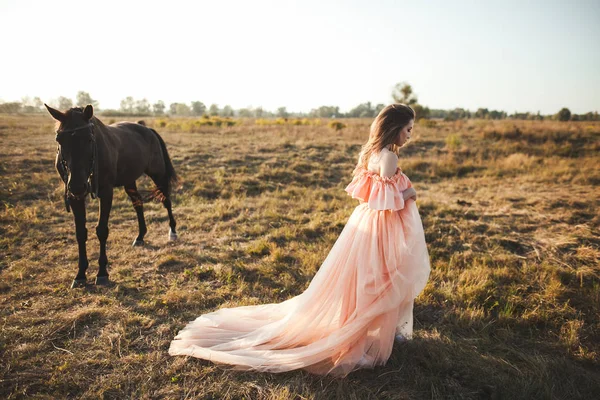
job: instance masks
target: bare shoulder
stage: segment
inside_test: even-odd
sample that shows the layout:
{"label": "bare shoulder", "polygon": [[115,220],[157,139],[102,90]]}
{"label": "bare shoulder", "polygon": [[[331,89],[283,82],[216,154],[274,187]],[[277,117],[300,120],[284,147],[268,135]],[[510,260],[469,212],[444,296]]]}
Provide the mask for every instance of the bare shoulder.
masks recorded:
{"label": "bare shoulder", "polygon": [[386,148],[383,148],[381,152],[381,162],[391,161],[396,162],[398,162],[398,157],[395,153],[391,151]]}
{"label": "bare shoulder", "polygon": [[380,168],[380,176],[390,177],[394,175],[396,171],[398,162],[398,156],[393,152],[389,150],[385,148],[381,151]]}

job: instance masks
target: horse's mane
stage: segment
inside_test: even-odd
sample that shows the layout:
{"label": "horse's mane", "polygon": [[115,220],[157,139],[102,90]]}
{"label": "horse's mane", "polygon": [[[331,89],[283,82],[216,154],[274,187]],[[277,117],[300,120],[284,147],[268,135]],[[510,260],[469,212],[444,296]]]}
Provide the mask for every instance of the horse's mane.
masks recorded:
{"label": "horse's mane", "polygon": [[[96,127],[100,130],[105,131],[106,129],[106,125],[102,123],[103,122],[99,119],[98,119],[94,114],[89,122],[93,122]],[[68,117],[73,116],[71,115],[75,113],[78,114],[83,114],[85,108],[81,107],[73,107],[71,108],[64,113]],[[58,121],[57,128],[60,123]]]}
{"label": "horse's mane", "polygon": [[95,126],[104,131],[105,129],[106,131],[106,125],[99,119],[94,115],[91,119],[91,122],[93,122]]}

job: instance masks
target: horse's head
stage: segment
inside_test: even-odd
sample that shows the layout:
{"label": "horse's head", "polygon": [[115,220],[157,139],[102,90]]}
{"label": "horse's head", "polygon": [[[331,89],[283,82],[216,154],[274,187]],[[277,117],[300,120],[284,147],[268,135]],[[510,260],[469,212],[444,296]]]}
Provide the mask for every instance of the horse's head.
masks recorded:
{"label": "horse's head", "polygon": [[66,183],[69,198],[82,199],[90,192],[90,181],[96,165],[96,146],[93,125],[91,121],[93,114],[93,107],[89,104],[84,109],[77,107],[70,109],[64,113],[45,105],[51,115],[59,123],[56,138],[59,146],[58,163],[58,168]]}

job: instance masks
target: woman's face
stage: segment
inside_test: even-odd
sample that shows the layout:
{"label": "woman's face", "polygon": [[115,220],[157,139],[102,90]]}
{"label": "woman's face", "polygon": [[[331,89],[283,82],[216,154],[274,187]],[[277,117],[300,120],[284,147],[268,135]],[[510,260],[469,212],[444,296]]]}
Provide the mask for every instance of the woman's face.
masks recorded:
{"label": "woman's face", "polygon": [[394,144],[395,144],[400,147],[404,145],[411,137],[414,124],[414,120],[410,120],[408,124],[400,131]]}

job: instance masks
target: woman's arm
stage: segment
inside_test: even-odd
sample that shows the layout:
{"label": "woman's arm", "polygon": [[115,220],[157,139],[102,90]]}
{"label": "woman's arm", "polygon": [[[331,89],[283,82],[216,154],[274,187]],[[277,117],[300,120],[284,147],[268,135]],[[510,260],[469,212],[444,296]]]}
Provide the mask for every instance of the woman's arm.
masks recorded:
{"label": "woman's arm", "polygon": [[398,157],[392,152],[383,150],[379,166],[380,168],[380,176],[385,177],[392,177],[396,173],[398,161]]}
{"label": "woman's arm", "polygon": [[416,190],[412,187],[409,188],[403,191],[403,197],[405,201],[412,198],[412,199],[416,201],[417,197]]}

